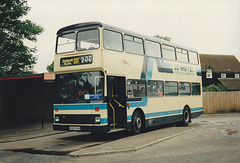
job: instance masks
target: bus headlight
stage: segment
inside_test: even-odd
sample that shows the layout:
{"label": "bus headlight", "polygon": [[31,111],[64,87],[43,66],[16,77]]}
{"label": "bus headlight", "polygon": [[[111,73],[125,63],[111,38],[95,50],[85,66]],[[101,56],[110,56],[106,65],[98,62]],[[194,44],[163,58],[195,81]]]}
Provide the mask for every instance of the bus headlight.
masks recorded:
{"label": "bus headlight", "polygon": [[101,118],[99,117],[95,117],[95,123],[100,123]]}
{"label": "bus headlight", "polygon": [[55,122],[59,122],[59,117],[57,115],[55,118]]}

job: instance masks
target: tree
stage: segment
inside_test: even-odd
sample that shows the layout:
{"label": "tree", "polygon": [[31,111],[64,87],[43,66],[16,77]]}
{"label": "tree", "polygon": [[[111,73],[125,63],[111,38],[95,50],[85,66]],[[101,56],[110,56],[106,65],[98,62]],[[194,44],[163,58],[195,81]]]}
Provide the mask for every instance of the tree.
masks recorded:
{"label": "tree", "polygon": [[0,3],[0,76],[18,75],[27,74],[31,73],[33,66],[36,62],[37,58],[33,54],[36,50],[36,48],[31,48],[23,44],[25,39],[31,41],[36,42],[37,40],[36,36],[43,32],[43,28],[37,25],[29,20],[23,20],[22,17],[26,15],[30,11],[30,7],[26,5],[28,4],[26,0],[1,0]]}
{"label": "tree", "polygon": [[156,35],[153,37],[160,39],[168,41],[171,41],[171,37],[165,36]]}
{"label": "tree", "polygon": [[203,87],[203,92],[219,92],[228,91],[228,88],[223,85],[224,84],[218,83],[217,84],[213,84],[205,87]]}
{"label": "tree", "polygon": [[46,68],[48,72],[54,72],[54,61],[49,65],[48,64]]}

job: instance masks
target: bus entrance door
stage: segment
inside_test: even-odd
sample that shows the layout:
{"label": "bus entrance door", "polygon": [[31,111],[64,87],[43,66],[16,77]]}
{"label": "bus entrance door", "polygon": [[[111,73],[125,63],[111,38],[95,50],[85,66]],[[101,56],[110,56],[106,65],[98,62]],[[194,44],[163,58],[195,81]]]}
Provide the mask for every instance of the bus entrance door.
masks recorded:
{"label": "bus entrance door", "polygon": [[126,100],[126,78],[124,77],[108,76],[107,80],[108,86],[108,123],[111,131],[123,129],[127,128],[126,127],[127,119]]}

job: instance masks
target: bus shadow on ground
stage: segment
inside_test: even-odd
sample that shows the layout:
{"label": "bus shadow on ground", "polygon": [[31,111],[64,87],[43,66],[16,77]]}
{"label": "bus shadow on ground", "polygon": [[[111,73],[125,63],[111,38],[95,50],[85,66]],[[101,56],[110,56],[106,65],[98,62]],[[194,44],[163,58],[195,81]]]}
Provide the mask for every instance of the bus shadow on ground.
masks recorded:
{"label": "bus shadow on ground", "polygon": [[[72,136],[62,138],[60,139],[77,141],[92,142],[108,142],[112,141],[117,140],[128,137],[134,136],[136,135],[129,131],[117,131],[119,132],[107,133],[93,133],[95,134],[88,133],[80,135]],[[158,130],[165,128],[177,126],[174,124],[166,124],[168,125],[163,125],[152,127],[146,129],[140,134],[139,135],[153,131]]]}
{"label": "bus shadow on ground", "polygon": [[[63,138],[57,138],[63,140],[63,143],[57,144],[56,143],[55,147],[63,146],[62,147],[76,146],[78,148],[77,150],[89,148],[100,145],[106,143],[125,138],[128,137],[135,136],[137,136],[131,133],[133,132],[123,131],[118,131],[120,132],[116,132],[105,134],[95,134],[87,133],[79,135],[62,137]],[[67,155],[72,152],[76,150],[77,149],[67,150],[58,150],[52,149],[45,150],[34,148],[23,148],[21,149],[8,149],[5,151],[18,152],[19,152],[31,154],[50,155],[62,156]],[[170,124],[166,125],[163,125],[149,128],[145,129],[143,133],[139,134],[140,137],[141,135],[142,134],[147,133],[165,128],[173,127],[176,125],[174,124]]]}

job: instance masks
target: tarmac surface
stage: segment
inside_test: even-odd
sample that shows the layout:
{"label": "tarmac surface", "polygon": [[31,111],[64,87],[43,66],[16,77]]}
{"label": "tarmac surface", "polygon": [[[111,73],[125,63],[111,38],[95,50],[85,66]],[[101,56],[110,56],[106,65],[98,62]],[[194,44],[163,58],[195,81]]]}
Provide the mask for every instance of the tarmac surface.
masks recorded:
{"label": "tarmac surface", "polygon": [[0,128],[0,143],[3,143],[12,142],[25,140],[37,138],[47,136],[53,135],[60,134],[64,133],[64,131],[54,131],[53,128],[53,124],[51,123],[46,123],[42,126],[41,122],[34,122],[32,123],[21,123],[16,125],[12,125],[5,127]]}
{"label": "tarmac surface", "polygon": [[[185,155],[190,153],[201,162],[201,152],[206,155],[205,160],[217,159],[219,156],[215,156],[211,154],[216,151],[224,154],[224,160],[234,160],[235,162],[240,159],[236,153],[240,150],[240,145],[239,141],[240,135],[240,119],[239,121],[240,113],[232,113],[230,114],[221,114],[203,115],[193,120],[188,127],[177,127],[174,125],[169,125],[152,128],[141,134],[137,135],[133,135],[127,132],[112,133],[105,135],[91,135],[90,133],[54,131],[51,123],[45,123],[43,130],[41,123],[36,123],[14,126],[10,126],[7,128],[0,128],[0,162],[17,162],[20,160],[30,162],[35,158],[40,162],[45,159],[63,162],[70,160],[83,160],[92,162],[97,159],[101,158],[101,162],[105,162],[104,158],[114,158],[125,162],[128,156],[130,160],[142,160],[143,156],[151,158],[155,157],[155,160],[169,159],[173,157],[168,157],[170,154],[175,155],[174,151],[171,146],[182,148],[180,144],[184,142],[187,148],[191,148],[192,144],[195,144],[192,150],[184,151],[180,156],[186,160],[190,159]],[[156,153],[159,149],[160,153],[155,156],[150,155],[145,155],[145,151],[150,152],[153,148],[157,148]],[[134,158],[130,155],[135,155],[139,153],[141,154]],[[196,143],[205,143],[204,147]],[[224,141],[228,142],[224,145]],[[176,154],[180,154],[179,150]],[[14,158],[10,157],[14,154]]]}
{"label": "tarmac surface", "polygon": [[[105,135],[92,135],[89,133],[83,133],[60,131],[54,131],[52,128],[52,123],[48,123],[44,124],[44,128],[42,128],[42,123],[35,123],[24,124],[20,124],[16,126],[10,126],[7,128],[1,128],[0,133],[0,146],[2,143],[2,147],[0,147],[0,150],[5,150],[5,146],[9,147],[8,143],[13,144],[11,145],[17,149],[10,149],[13,151],[19,151],[32,153],[39,154],[36,152],[48,154],[59,153],[65,154],[69,156],[77,157],[108,154],[129,152],[132,151],[136,151],[153,145],[191,131],[195,129],[193,126],[192,128],[190,123],[189,127],[177,127],[173,125],[156,127],[148,130],[142,134],[138,135],[133,135],[129,132],[123,131],[116,133],[112,133]],[[58,151],[54,151],[54,148],[50,149],[48,148],[44,153],[44,149],[38,149],[33,145],[29,145],[31,141],[39,142],[41,138],[46,140],[48,136],[53,137],[53,136],[62,138],[71,137],[78,136],[81,141],[79,139],[79,143],[84,142],[78,145],[75,144],[76,147],[72,147],[72,151],[67,148],[68,144],[65,144],[66,148],[71,152],[64,152],[64,148]],[[32,148],[27,148],[23,145],[23,149],[19,148],[24,141],[27,145],[28,146]],[[85,145],[85,140],[88,145]],[[57,147],[60,144],[56,144]]]}

